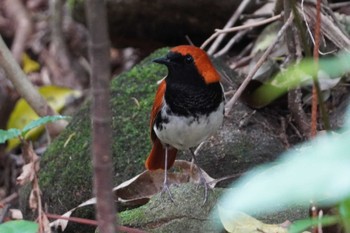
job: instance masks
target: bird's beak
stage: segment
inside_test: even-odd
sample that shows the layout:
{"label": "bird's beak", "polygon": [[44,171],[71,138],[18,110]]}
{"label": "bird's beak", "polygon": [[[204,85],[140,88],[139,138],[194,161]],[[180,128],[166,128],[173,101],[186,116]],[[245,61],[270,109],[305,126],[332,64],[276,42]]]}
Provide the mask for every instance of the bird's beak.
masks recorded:
{"label": "bird's beak", "polygon": [[169,64],[170,64],[170,60],[166,57],[159,57],[161,58],[157,58],[153,60],[153,62],[166,65]]}

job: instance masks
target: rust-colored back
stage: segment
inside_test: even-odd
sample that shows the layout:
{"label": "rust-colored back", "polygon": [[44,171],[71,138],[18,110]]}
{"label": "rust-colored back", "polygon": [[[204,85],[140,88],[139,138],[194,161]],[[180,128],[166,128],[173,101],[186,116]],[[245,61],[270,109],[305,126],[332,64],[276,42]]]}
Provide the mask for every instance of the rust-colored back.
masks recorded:
{"label": "rust-colored back", "polygon": [[[153,129],[154,122],[156,118],[157,115],[161,109],[163,101],[163,99],[166,87],[166,83],[165,80],[162,80],[158,87],[154,102],[151,113],[150,126],[151,135],[151,139],[153,144],[152,149],[145,163],[146,168],[149,170],[164,169],[165,167],[165,149],[158,138]],[[172,148],[168,148],[168,159],[167,168],[170,168],[173,164],[175,160],[177,152],[177,150]]]}
{"label": "rust-colored back", "polygon": [[150,125],[151,137],[153,143],[156,138],[158,136],[156,136],[154,131],[153,128],[154,122],[156,118],[157,115],[161,109],[163,101],[163,99],[166,87],[166,83],[165,80],[162,80],[158,87],[153,105],[151,113],[150,121]]}

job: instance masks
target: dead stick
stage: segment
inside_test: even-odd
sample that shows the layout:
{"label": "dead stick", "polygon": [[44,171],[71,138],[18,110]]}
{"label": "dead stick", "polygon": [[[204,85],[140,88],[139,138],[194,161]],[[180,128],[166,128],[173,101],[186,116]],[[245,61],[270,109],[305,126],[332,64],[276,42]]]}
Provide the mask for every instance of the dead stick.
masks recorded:
{"label": "dead stick", "polygon": [[10,195],[6,197],[0,201],[0,208],[6,204],[7,204],[18,198],[19,196],[17,192],[16,192],[14,193],[13,193]]}
{"label": "dead stick", "polygon": [[244,90],[253,77],[254,75],[264,62],[267,58],[276,44],[281,38],[282,36],[293,21],[293,14],[290,14],[289,18],[280,30],[277,35],[277,36],[273,42],[264,53],[260,58],[254,67],[240,86],[233,97],[228,101],[225,107],[225,114],[229,116],[229,113],[232,109],[233,106],[241,95]]}
{"label": "dead stick", "polygon": [[215,31],[219,33],[219,34],[233,32],[245,29],[248,29],[254,27],[260,26],[277,20],[281,18],[283,14],[279,14],[279,15],[274,16],[270,18],[256,22],[249,24],[247,24],[230,28],[226,29],[216,29]]}
{"label": "dead stick", "polygon": [[283,14],[279,14],[270,18],[253,23],[234,27],[225,29],[216,29],[214,33],[201,45],[202,50],[203,49],[213,40],[221,34],[226,33],[234,32],[236,31],[243,30],[259,26],[272,22],[281,18]]}
{"label": "dead stick", "polygon": [[[51,219],[60,219],[69,221],[87,225],[98,226],[98,222],[96,220],[80,218],[76,217],[67,217],[59,215],[54,214],[46,213],[46,216]],[[117,230],[121,232],[134,233],[144,233],[146,232],[138,229],[137,229],[124,226],[117,226]]]}
{"label": "dead stick", "polygon": [[[237,20],[244,10],[248,4],[249,4],[250,0],[243,0],[239,6],[226,24],[224,28],[228,28],[235,24]],[[208,54],[211,55],[215,52],[226,35],[224,34],[221,35],[216,38],[218,39],[216,39],[208,50]]]}
{"label": "dead stick", "polygon": [[29,14],[24,6],[22,1],[16,0],[7,0],[5,5],[7,10],[16,24],[15,35],[11,48],[12,53],[18,63],[20,63],[22,58],[23,53],[26,47],[26,44],[30,35],[32,31],[33,26]]}
{"label": "dead stick", "polygon": [[[319,52],[320,36],[321,15],[320,13],[321,9],[321,0],[317,0],[316,9],[316,19],[314,36],[315,40],[315,44],[313,54],[316,70],[318,70],[318,65],[319,55],[318,50]],[[318,91],[316,86],[317,84],[317,73],[314,78],[314,83],[312,91],[312,102],[311,123],[311,135],[312,137],[316,136],[317,130],[317,108],[318,100],[317,95],[318,97]]]}

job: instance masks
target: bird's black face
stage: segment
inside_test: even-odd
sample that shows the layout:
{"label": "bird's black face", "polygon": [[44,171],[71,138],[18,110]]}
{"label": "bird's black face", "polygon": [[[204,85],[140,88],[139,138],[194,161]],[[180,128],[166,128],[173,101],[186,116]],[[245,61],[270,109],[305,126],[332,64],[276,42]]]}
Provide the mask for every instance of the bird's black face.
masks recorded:
{"label": "bird's black face", "polygon": [[170,52],[164,57],[158,58],[152,61],[161,64],[167,65],[168,67],[175,66],[183,66],[194,65],[194,60],[192,56],[188,54],[186,55],[185,56],[179,53],[174,52]]}
{"label": "bird's black face", "polygon": [[175,83],[179,81],[185,84],[191,84],[195,83],[196,85],[200,84],[204,84],[204,81],[197,69],[193,58],[190,54],[184,55],[171,51],[164,57],[159,58],[152,61],[157,63],[166,65],[169,73],[166,79],[167,83],[170,82]]}

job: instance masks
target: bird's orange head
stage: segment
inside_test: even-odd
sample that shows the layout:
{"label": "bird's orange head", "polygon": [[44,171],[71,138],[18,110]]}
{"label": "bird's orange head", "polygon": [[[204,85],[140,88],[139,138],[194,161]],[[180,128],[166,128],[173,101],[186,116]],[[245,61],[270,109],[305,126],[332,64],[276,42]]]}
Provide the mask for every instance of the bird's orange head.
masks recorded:
{"label": "bird's orange head", "polygon": [[168,67],[169,71],[168,77],[174,76],[177,79],[192,77],[196,77],[196,75],[192,75],[196,72],[200,74],[199,75],[203,80],[207,84],[218,82],[220,81],[220,76],[211,62],[206,52],[199,48],[194,46],[188,45],[181,45],[171,49],[168,54],[164,57],[158,58],[153,61],[157,63],[164,64]]}

